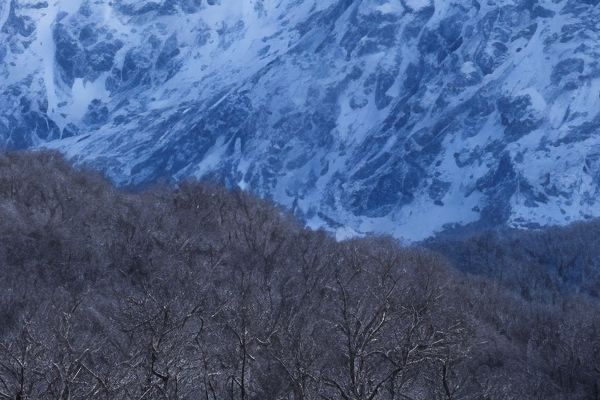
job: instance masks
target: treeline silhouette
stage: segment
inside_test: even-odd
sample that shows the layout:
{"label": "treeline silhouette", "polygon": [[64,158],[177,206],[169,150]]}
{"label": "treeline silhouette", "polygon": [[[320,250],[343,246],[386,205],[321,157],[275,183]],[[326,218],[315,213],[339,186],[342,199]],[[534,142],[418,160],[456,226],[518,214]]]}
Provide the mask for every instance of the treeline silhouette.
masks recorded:
{"label": "treeline silhouette", "polygon": [[493,239],[438,240],[429,246],[447,254],[455,267],[434,251],[414,247],[404,248],[389,238],[374,237],[338,242],[323,232],[307,230],[285,212],[248,194],[193,182],[135,192],[119,191],[94,172],[73,170],[59,155],[50,152],[0,154],[0,399],[241,399],[342,399],[346,400],[395,399],[600,399],[600,312],[594,234],[584,232],[598,228],[597,224],[552,231],[549,249],[542,236],[519,244],[511,237],[488,234]]}

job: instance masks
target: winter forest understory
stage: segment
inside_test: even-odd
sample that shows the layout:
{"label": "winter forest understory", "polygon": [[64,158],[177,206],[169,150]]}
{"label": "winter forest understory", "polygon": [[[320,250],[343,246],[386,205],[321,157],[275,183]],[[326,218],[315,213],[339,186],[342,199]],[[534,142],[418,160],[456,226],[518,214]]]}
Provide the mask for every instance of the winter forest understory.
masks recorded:
{"label": "winter forest understory", "polygon": [[241,399],[450,400],[471,399],[600,399],[600,249],[597,245],[600,223],[595,221],[540,231],[495,230],[464,237],[437,237],[417,246],[403,247],[390,238],[376,236],[337,242],[327,232],[308,230],[284,211],[247,193],[194,182],[137,191],[117,190],[97,173],[75,170],[54,152],[0,154],[0,399]]}

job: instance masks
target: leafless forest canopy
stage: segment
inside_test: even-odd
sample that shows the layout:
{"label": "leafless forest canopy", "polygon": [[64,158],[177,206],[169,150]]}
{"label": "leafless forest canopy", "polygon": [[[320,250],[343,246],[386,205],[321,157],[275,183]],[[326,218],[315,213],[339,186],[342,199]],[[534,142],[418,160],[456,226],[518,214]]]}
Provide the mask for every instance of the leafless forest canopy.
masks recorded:
{"label": "leafless forest canopy", "polygon": [[310,231],[273,205],[247,194],[201,183],[183,183],[175,188],[155,188],[135,193],[117,190],[96,174],[73,170],[59,155],[47,152],[0,154],[0,399],[206,399],[276,399],[413,400],[446,399],[600,399],[600,250],[597,245],[600,223],[594,222],[536,232],[490,232],[463,239],[438,238],[425,244],[426,248],[403,248],[391,239],[375,237],[337,243],[324,232]]}

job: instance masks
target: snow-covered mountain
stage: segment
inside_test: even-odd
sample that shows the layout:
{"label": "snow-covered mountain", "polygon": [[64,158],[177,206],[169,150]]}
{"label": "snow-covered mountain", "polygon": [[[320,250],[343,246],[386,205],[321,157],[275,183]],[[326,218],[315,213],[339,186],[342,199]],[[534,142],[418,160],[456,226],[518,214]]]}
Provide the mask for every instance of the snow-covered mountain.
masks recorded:
{"label": "snow-covered mountain", "polygon": [[565,223],[600,215],[600,0],[183,0],[0,0],[0,148],[46,147],[59,149],[75,161],[101,169],[118,184],[141,184],[162,178],[209,177],[268,196],[288,207],[313,226],[325,225],[343,235],[365,232],[384,232],[415,240],[456,224],[532,226]]}

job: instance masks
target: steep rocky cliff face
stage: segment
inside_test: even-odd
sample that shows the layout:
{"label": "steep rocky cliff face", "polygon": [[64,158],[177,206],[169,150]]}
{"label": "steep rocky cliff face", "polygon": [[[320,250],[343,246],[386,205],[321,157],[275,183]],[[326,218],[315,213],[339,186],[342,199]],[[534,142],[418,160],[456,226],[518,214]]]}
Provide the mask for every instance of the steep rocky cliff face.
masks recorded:
{"label": "steep rocky cliff face", "polygon": [[42,1],[6,0],[0,3],[0,148],[47,147],[59,149],[75,161],[98,168],[119,184],[142,184],[162,178],[207,177],[269,197],[291,209],[313,226],[328,226],[341,236],[364,232],[384,232],[416,241],[455,224],[531,226],[562,223],[600,216],[600,134],[600,8],[597,0],[501,0],[497,1],[405,0],[56,0]]}

